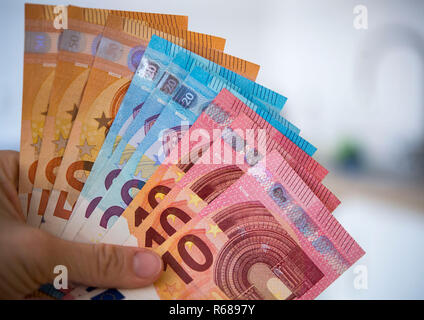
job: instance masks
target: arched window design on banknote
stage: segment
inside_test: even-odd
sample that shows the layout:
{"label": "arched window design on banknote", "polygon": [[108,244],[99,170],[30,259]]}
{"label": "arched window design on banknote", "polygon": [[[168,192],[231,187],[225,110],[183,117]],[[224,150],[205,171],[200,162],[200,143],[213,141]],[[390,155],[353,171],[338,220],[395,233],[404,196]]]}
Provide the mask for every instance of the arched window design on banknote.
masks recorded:
{"label": "arched window design on banknote", "polygon": [[234,205],[227,208],[214,215],[213,220],[227,236],[229,240],[219,252],[214,265],[214,281],[221,290],[231,299],[293,299],[301,296],[317,283],[324,275],[283,227],[260,202],[252,201]]}
{"label": "arched window design on banknote", "polygon": [[197,181],[192,185],[191,190],[199,196],[203,200],[208,203],[212,202],[216,198],[227,189],[241,177],[244,173],[238,166],[234,165],[229,165],[213,171],[203,176]]}

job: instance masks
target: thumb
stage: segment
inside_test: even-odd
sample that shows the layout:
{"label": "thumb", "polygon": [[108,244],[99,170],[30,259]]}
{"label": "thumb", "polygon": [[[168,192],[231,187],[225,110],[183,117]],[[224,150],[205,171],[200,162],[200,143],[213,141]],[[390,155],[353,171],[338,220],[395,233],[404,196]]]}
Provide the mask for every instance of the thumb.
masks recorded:
{"label": "thumb", "polygon": [[[92,286],[104,288],[137,288],[146,286],[152,283],[158,279],[161,273],[163,266],[161,258],[155,253],[147,249],[131,247],[126,247],[104,244],[89,244],[77,243],[51,237],[53,239],[48,241],[49,253],[48,253],[51,270],[57,265],[64,265],[68,270],[68,277],[70,281],[88,286]],[[54,278],[53,270],[52,277]]]}

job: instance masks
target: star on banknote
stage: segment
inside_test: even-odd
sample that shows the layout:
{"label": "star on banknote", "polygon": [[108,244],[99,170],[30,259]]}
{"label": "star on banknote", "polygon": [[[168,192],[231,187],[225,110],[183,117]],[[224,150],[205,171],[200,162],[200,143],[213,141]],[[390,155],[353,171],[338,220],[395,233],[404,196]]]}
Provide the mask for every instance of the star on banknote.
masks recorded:
{"label": "star on banknote", "polygon": [[76,104],[74,104],[73,109],[65,112],[69,114],[72,116],[72,123],[75,120],[78,112],[78,108]]}
{"label": "star on banknote", "polygon": [[168,292],[171,296],[177,291],[178,291],[177,284],[175,283],[167,283],[169,282],[165,283],[165,287],[164,292]]}
{"label": "star on banknote", "polygon": [[77,149],[78,147],[80,150],[80,156],[83,157],[85,155],[91,156],[92,149],[96,146],[92,145],[89,145],[87,141],[87,139],[86,138],[83,145],[77,145]]}
{"label": "star on banknote", "polygon": [[65,139],[62,134],[63,133],[60,133],[59,138],[55,140],[51,141],[55,144],[56,144],[56,152],[58,152],[62,149],[65,149],[67,144],[68,139]]}
{"label": "star on banknote", "polygon": [[218,226],[218,225],[209,224],[209,230],[206,232],[209,233],[213,234],[214,238],[216,238],[217,234],[222,232],[222,231]]}
{"label": "star on banknote", "polygon": [[38,154],[41,148],[42,140],[43,139],[39,136],[37,136],[37,142],[33,144],[30,145],[33,146]]}
{"label": "star on banknote", "polygon": [[94,118],[98,123],[98,129],[101,129],[103,127],[108,128],[108,124],[112,119],[113,118],[106,117],[105,113],[103,111],[102,114],[100,118]]}
{"label": "star on banknote", "polygon": [[49,103],[47,106],[47,110],[43,112],[41,112],[42,117],[43,116],[47,116],[49,108]]}
{"label": "star on banknote", "polygon": [[163,200],[165,198],[165,194],[160,192],[159,192],[155,194],[155,199],[158,199]]}
{"label": "star on banknote", "polygon": [[184,174],[185,173],[180,172],[176,172],[177,176],[175,179],[176,182],[180,181]]}
{"label": "star on banknote", "polygon": [[195,194],[191,194],[189,195],[190,197],[189,204],[193,204],[197,207],[198,206],[200,201],[201,201],[201,198]]}
{"label": "star on banknote", "polygon": [[190,250],[191,250],[193,246],[194,243],[191,241],[187,241],[186,240],[185,245],[189,251]]}

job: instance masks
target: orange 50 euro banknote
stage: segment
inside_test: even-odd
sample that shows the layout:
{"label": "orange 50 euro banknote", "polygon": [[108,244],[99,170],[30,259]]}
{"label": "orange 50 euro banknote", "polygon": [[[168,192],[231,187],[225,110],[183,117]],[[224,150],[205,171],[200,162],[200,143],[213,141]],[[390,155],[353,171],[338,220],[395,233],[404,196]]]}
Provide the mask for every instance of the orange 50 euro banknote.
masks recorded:
{"label": "orange 50 euro banknote", "polygon": [[19,196],[24,214],[27,214],[28,207],[36,171],[37,161],[41,146],[44,123],[47,112],[50,93],[55,74],[59,37],[61,33],[61,29],[55,28],[54,23],[55,19],[54,6],[43,5],[25,4],[25,42],[22,109],[19,173]]}

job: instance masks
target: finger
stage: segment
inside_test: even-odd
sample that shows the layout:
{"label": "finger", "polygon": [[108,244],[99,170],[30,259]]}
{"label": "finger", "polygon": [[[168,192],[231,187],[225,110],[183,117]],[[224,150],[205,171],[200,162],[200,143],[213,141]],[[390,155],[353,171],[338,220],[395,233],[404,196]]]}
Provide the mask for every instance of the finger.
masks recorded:
{"label": "finger", "polygon": [[19,200],[18,195],[18,177],[19,173],[18,169],[19,163],[19,153],[15,151],[0,151],[0,186],[1,184],[0,193],[0,203],[1,213],[13,216],[14,218],[18,218],[24,222],[24,219]]}
{"label": "finger", "polygon": [[8,177],[8,179],[13,185],[17,192],[18,186],[18,177],[19,171],[18,173],[19,161],[19,154],[17,151],[7,150],[0,150],[0,160],[2,172]]}
{"label": "finger", "polygon": [[50,267],[52,271],[55,265],[64,265],[68,270],[69,281],[86,285],[105,288],[137,288],[146,286],[152,283],[158,279],[161,273],[163,266],[161,258],[155,253],[147,249],[100,244],[85,244],[72,242],[54,238],[53,242],[49,242],[50,260]]}

